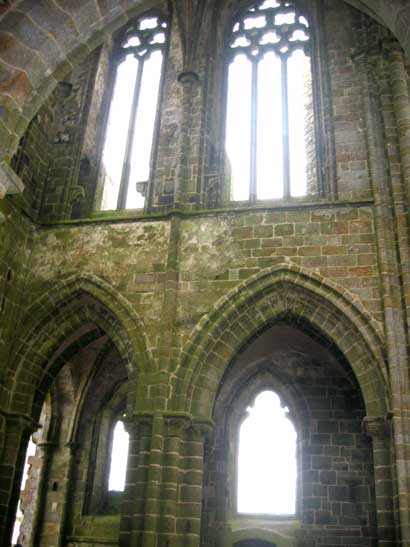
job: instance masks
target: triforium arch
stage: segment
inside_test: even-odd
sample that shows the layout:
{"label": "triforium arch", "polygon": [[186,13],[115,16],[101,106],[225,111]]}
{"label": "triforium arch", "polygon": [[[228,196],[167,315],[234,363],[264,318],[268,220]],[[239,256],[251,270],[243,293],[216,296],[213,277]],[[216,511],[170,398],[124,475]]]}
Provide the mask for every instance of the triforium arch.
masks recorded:
{"label": "triforium arch", "polygon": [[346,290],[340,289],[311,273],[307,273],[295,266],[284,265],[270,268],[254,275],[222,298],[198,324],[184,352],[179,370],[175,401],[178,410],[184,410],[200,416],[211,417],[214,399],[219,385],[227,366],[246,344],[276,320],[289,316],[303,320],[315,331],[333,344],[342,354],[351,367],[361,389],[368,416],[384,416],[388,411],[387,375],[382,347],[382,338],[378,323],[371,318],[357,299]]}
{"label": "triforium arch", "polygon": [[[7,76],[0,95],[0,103],[6,108],[7,116],[0,123],[0,131],[2,146],[0,150],[0,161],[8,162],[14,154],[19,140],[30,121],[61,79],[69,72],[72,66],[79,63],[114,31],[135,15],[158,4],[158,0],[130,0],[126,5],[118,4],[114,8],[109,4],[93,2],[84,2],[70,6],[64,2],[64,9],[57,3],[29,2],[19,2],[18,8],[2,7],[0,13],[0,32],[4,37],[3,42],[6,46],[0,52],[0,61]],[[346,0],[351,4],[375,16],[389,28],[396,36],[405,50],[410,53],[410,38],[407,31],[407,24],[410,8],[398,0],[375,3],[371,0]]]}
{"label": "triforium arch", "polygon": [[[22,342],[13,355],[13,366],[9,369],[4,389],[8,399],[6,410],[7,424],[4,434],[4,444],[6,448],[12,437],[15,441],[15,451],[3,451],[0,467],[14,468],[14,473],[9,473],[8,500],[6,514],[0,514],[0,537],[6,542],[12,530],[19,493],[25,453],[29,437],[38,428],[43,405],[49,391],[58,390],[58,400],[65,401],[65,411],[60,413],[59,420],[64,422],[59,431],[59,451],[69,450],[69,461],[73,461],[74,455],[81,442],[81,462],[87,462],[93,418],[105,404],[108,395],[115,389],[121,389],[121,412],[133,413],[137,395],[148,387],[144,373],[150,368],[143,323],[128,302],[105,282],[94,276],[76,275],[58,284],[32,304],[21,324]],[[70,505],[83,479],[75,476],[71,463],[64,463],[67,468],[67,484],[76,482],[75,492],[67,489],[65,504]],[[38,519],[34,522],[30,542],[37,541],[43,525]],[[60,537],[64,536],[69,517],[64,512],[60,516]],[[43,480],[39,497],[47,495],[47,481]]]}
{"label": "triforium arch", "polygon": [[[80,274],[72,276],[45,293],[30,306],[21,326],[21,336],[22,344],[17,349],[14,356],[14,365],[9,370],[8,378],[9,406],[11,411],[22,413],[31,414],[30,406],[34,401],[35,393],[27,394],[23,399],[15,394],[19,392],[20,382],[29,374],[32,380],[32,386],[44,386],[46,391],[52,379],[64,362],[64,351],[69,351],[70,346],[76,342],[77,331],[84,325],[92,323],[108,335],[126,363],[130,393],[135,393],[136,381],[144,376],[153,366],[147,347],[143,323],[136,312],[123,296],[118,293],[106,282],[96,276]],[[45,365],[55,358],[54,371],[50,374]],[[92,330],[82,332],[80,336],[93,337]],[[54,355],[60,348],[59,355]],[[81,298],[85,298],[85,302],[81,302]],[[57,323],[58,327],[51,327]]]}

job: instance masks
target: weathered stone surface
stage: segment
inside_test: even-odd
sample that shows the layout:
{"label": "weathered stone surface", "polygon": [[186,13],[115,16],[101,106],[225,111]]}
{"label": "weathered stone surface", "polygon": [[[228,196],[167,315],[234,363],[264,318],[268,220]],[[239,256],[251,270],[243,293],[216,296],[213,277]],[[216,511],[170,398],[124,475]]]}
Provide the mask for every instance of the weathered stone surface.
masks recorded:
{"label": "weathered stone surface", "polygon": [[[223,143],[226,103],[225,35],[239,2],[173,2],[177,12],[168,19],[168,44],[148,181],[144,211],[94,211],[101,183],[101,157],[114,74],[115,36],[111,35],[131,17],[154,7],[167,17],[170,3],[100,0],[25,0],[0,4],[0,157],[10,158],[24,129],[24,136],[12,160],[0,164],[0,337],[0,543],[7,544],[17,504],[27,438],[42,424],[23,497],[24,518],[20,541],[37,545],[137,545],[164,547],[268,544],[305,547],[410,545],[408,514],[410,453],[408,449],[410,394],[408,375],[410,296],[409,197],[409,70],[403,53],[386,28],[344,2],[325,1],[311,25],[315,38],[313,85],[321,183],[313,182],[308,197],[240,204],[229,201],[229,173]],[[298,435],[297,515],[285,521],[261,515],[249,518],[236,512],[236,464],[239,427],[259,392],[273,389],[288,407]],[[130,438],[125,492],[109,492],[108,483],[114,424],[123,419]],[[408,7],[404,2],[352,2],[353,6],[373,11],[406,44],[409,38]],[[178,81],[178,75],[185,70],[196,71]]]}

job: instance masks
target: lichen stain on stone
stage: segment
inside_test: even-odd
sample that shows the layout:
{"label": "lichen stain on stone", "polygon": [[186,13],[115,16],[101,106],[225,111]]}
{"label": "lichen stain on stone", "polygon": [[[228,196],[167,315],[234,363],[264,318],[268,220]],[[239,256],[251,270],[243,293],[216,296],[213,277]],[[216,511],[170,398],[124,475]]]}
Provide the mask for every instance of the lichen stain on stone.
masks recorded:
{"label": "lichen stain on stone", "polygon": [[181,270],[195,271],[205,277],[209,275],[221,275],[227,268],[231,260],[234,260],[234,248],[226,243],[231,239],[231,231],[230,224],[219,219],[203,219],[199,222],[191,221],[187,221],[183,223],[183,229],[181,237],[180,262]]}
{"label": "lichen stain on stone", "polygon": [[[92,271],[115,281],[130,288],[133,284],[128,277],[133,275],[137,272],[152,272],[158,269],[157,264],[166,262],[166,252],[169,236],[169,227],[164,223],[156,223],[151,226],[146,225],[126,224],[102,226],[90,226],[62,229],[41,233],[37,236],[33,260],[33,264],[36,275],[43,279],[51,279],[55,276],[57,271],[63,276],[65,271],[72,271],[74,266],[77,270],[87,272]],[[154,245],[155,252],[151,251]]]}

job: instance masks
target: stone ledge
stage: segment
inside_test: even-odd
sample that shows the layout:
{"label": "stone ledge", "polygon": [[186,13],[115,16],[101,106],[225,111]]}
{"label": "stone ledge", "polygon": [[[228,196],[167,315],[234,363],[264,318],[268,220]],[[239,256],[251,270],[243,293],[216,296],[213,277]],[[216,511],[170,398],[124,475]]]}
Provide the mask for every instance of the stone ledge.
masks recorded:
{"label": "stone ledge", "polygon": [[22,193],[24,189],[24,184],[11,167],[5,162],[0,162],[0,200],[7,194],[13,194]]}

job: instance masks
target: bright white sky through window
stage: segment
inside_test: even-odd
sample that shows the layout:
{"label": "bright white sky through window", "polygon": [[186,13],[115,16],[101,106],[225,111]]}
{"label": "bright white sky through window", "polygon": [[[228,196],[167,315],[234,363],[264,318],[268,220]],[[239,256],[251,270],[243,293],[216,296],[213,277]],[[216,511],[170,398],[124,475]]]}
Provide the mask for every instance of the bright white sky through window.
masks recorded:
{"label": "bright white sky through window", "polygon": [[256,514],[289,515],[295,514],[297,469],[296,458],[296,443],[297,435],[294,427],[290,420],[286,417],[287,409],[281,407],[279,397],[271,391],[265,391],[258,396],[253,407],[248,408],[249,415],[242,424],[240,429],[238,459],[238,491],[237,508],[240,513]]}
{"label": "bright white sky through window", "polygon": [[129,437],[128,433],[126,432],[122,421],[118,421],[114,429],[112,446],[109,479],[109,483],[108,487],[109,491],[124,491],[125,485],[126,472],[128,455]]}
{"label": "bright white sky through window", "polygon": [[[258,84],[257,89],[257,99],[258,105],[256,117],[257,131],[256,144],[256,193],[258,199],[280,199],[284,197],[284,138],[283,133],[284,113],[282,105],[282,64],[280,56],[272,51],[268,51],[259,57],[260,51],[250,49],[251,53],[256,55]],[[235,201],[248,200],[250,196],[251,146],[252,62],[243,52],[238,52],[233,58],[229,66],[228,79],[226,136],[227,172],[231,185],[231,199]],[[300,48],[296,48],[287,59],[289,146],[290,195],[294,197],[307,195],[307,138],[313,139],[312,116],[312,89],[310,57]],[[260,41],[260,45],[277,43],[280,39],[274,30],[267,30]],[[289,39],[289,46],[295,41],[306,42],[309,38],[305,31],[299,29],[295,31]],[[238,34],[230,48],[234,51],[238,47],[248,47],[250,43],[245,36]],[[279,23],[295,19],[295,13],[278,15]],[[256,26],[259,19],[263,22],[264,18],[245,19],[245,24]],[[300,21],[304,25],[306,20],[302,17]]]}
{"label": "bright white sky through window", "polygon": [[122,63],[118,66],[112,101],[111,103],[105,140],[102,157],[102,167],[104,178],[103,182],[104,186],[101,210],[116,210],[125,153],[135,82],[138,68],[138,62],[133,55],[128,55]]}
{"label": "bright white sky through window", "polygon": [[[116,210],[125,160],[126,145],[128,136],[132,105],[139,62],[133,55],[127,55],[124,60],[118,67],[110,109],[102,157],[103,195],[101,206],[102,210]],[[134,138],[129,160],[130,166],[130,173],[126,205],[127,209],[143,208],[145,199],[136,189],[136,182],[147,182],[149,177],[151,153],[158,99],[163,56],[161,51],[154,51],[144,62],[142,72],[142,78],[137,110],[134,126]],[[157,40],[166,40],[160,38],[163,34],[159,33]]]}
{"label": "bright white sky through window", "polygon": [[[36,449],[36,445],[30,437],[26,453],[22,480],[21,485],[21,492],[24,491],[29,472],[30,467],[29,458],[35,455]],[[19,500],[17,511],[12,537],[12,543],[13,545],[17,543],[20,532],[21,523],[23,519],[23,514],[21,510],[21,503]]]}
{"label": "bright white sky through window", "polygon": [[247,59],[245,55],[237,55],[229,67],[228,101],[227,105],[227,124],[226,147],[228,157],[230,161],[231,177],[232,184],[231,191],[233,200],[245,200],[249,199],[250,153],[251,117],[251,64]]}

